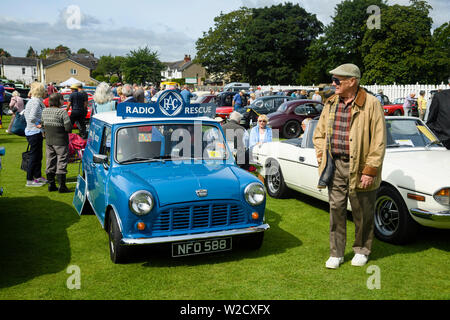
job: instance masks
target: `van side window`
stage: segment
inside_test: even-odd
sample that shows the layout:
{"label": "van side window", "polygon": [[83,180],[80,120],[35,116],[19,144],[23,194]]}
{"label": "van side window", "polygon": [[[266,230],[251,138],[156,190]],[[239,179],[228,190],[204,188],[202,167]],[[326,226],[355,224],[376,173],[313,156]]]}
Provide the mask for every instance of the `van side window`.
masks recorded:
{"label": "van side window", "polygon": [[110,159],[111,139],[111,128],[106,126],[105,125],[103,132],[100,149],[100,154],[105,155],[107,155],[108,159],[108,160],[107,164],[110,165]]}

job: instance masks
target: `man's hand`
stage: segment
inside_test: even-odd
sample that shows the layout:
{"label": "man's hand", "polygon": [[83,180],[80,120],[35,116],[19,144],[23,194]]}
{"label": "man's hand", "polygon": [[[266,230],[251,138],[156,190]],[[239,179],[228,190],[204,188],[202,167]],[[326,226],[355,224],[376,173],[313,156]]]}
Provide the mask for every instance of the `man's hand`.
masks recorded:
{"label": "man's hand", "polygon": [[373,182],[374,181],[374,177],[367,175],[362,175],[361,178],[360,183],[361,181],[362,187],[363,189],[367,189]]}

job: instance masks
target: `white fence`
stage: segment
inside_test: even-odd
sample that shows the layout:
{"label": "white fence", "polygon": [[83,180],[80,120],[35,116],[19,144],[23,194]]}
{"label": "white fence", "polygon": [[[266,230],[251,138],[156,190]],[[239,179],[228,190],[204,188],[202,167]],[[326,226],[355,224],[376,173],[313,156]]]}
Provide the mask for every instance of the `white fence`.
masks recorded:
{"label": "white fence", "polygon": [[443,89],[441,90],[450,89],[450,86],[445,84],[437,85],[426,85],[417,84],[413,85],[378,85],[362,86],[375,94],[380,90],[383,90],[383,94],[387,96],[391,102],[397,98],[403,98],[407,96],[412,93],[416,93],[416,98],[418,97],[421,90],[425,90],[425,97],[427,100],[432,97],[429,91]]}
{"label": "white fence", "polygon": [[[417,98],[419,96],[419,92],[422,90],[426,91],[425,98],[428,100],[431,96],[430,91],[434,90],[445,89],[450,89],[450,85],[446,85],[442,83],[443,84],[437,85],[424,85],[420,84],[410,85],[364,85],[363,87],[376,94],[379,89],[383,90],[384,95],[388,96],[388,97],[391,102],[397,98],[403,98],[411,93],[415,93]],[[265,85],[260,87],[264,91],[269,90],[272,88],[274,93],[280,90],[303,89],[307,90],[314,89],[318,88],[315,86],[295,86]]]}

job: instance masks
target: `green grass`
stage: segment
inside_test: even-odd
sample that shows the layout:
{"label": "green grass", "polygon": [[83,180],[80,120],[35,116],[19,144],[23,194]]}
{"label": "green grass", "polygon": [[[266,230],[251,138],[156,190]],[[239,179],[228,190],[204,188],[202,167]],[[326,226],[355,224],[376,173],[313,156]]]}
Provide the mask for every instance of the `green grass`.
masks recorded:
{"label": "green grass", "polygon": [[[256,299],[294,300],[301,299],[449,299],[450,232],[446,230],[422,229],[418,242],[405,246],[395,246],[375,240],[368,266],[360,268],[350,266],[354,225],[348,220],[348,238],[344,264],[337,270],[328,270],[323,266],[328,256],[328,204],[295,192],[291,199],[279,200],[269,198],[267,202],[266,220],[271,226],[259,251],[237,250],[225,253],[173,259],[160,250],[145,248],[136,252],[133,261],[124,265],[114,265],[109,258],[107,234],[103,231],[95,216],[78,216],[71,204],[73,194],[48,193],[46,188],[25,188],[25,172],[20,170],[21,153],[26,150],[26,138],[6,134],[4,129],[0,129],[0,146],[6,146],[6,154],[2,160],[3,169],[0,174],[0,185],[6,191],[0,201],[0,299]],[[67,270],[73,264],[81,269],[81,289],[68,290],[66,283],[69,276]],[[369,290],[367,267],[377,265],[381,273],[381,289]],[[78,164],[70,164],[68,177],[74,183],[78,170]],[[9,117],[4,117],[4,128],[8,121]],[[70,189],[76,188],[72,182]]]}

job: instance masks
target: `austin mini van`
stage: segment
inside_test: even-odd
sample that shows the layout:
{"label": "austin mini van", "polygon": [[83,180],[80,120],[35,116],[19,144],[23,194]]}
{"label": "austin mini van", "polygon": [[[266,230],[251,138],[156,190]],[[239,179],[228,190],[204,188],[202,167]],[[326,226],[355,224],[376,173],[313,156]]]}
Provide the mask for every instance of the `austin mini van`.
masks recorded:
{"label": "austin mini van", "polygon": [[230,250],[238,243],[257,250],[262,244],[264,233],[269,227],[265,222],[264,214],[266,198],[264,185],[253,175],[238,167],[224,139],[224,135],[219,123],[210,117],[215,115],[214,104],[185,105],[177,91],[169,90],[161,94],[157,103],[147,104],[124,103],[117,105],[117,111],[97,114],[92,117],[87,144],[82,157],[81,171],[78,177],[73,203],[79,214],[93,212],[109,235],[109,249],[111,260],[115,263],[127,262],[130,246],[168,244],[172,257],[202,254]]}

